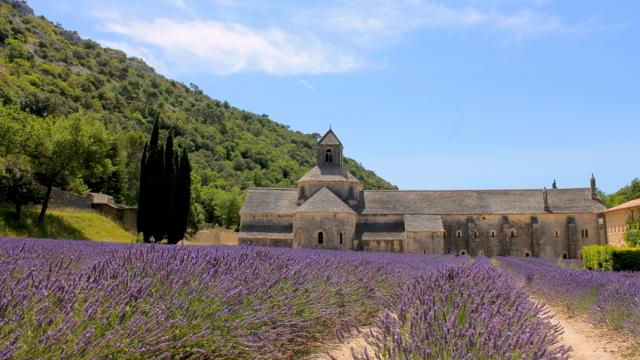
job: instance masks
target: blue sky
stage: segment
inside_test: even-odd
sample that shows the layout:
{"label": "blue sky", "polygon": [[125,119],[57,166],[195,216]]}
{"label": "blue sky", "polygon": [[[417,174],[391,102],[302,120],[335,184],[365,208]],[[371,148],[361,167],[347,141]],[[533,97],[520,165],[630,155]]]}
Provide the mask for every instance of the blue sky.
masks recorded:
{"label": "blue sky", "polygon": [[323,133],[331,124],[345,146],[345,153],[403,189],[541,188],[556,179],[560,187],[586,187],[592,171],[605,193],[614,191],[640,175],[640,1],[483,0],[461,1],[397,0],[276,1],[236,0],[162,0],[114,1],[30,0],[35,12],[106,46],[117,48],[147,61],[162,74],[185,83],[195,83],[210,96],[279,121],[298,131]]}

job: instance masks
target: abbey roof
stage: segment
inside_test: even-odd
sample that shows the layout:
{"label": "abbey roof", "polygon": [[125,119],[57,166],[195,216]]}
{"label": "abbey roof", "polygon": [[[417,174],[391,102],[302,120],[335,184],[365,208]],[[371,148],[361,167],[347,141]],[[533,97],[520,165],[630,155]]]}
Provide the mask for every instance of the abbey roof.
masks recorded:
{"label": "abbey roof", "polygon": [[[416,191],[364,191],[364,208],[361,213],[365,215],[387,214],[412,215],[466,215],[487,214],[504,215],[527,214],[563,213],[595,213],[607,210],[601,203],[591,198],[590,188],[580,188],[578,189],[548,189],[548,199],[550,211],[546,212],[544,208],[542,189],[524,190],[448,190],[440,191],[436,190]],[[269,214],[290,214],[297,209],[298,189],[279,189],[255,188],[249,190],[240,213]]]}
{"label": "abbey roof", "polygon": [[357,182],[359,181],[356,177],[346,170],[339,167],[324,167],[314,166],[311,170],[306,173],[303,177],[298,180],[298,183],[308,181],[318,180],[331,181],[348,181]]}
{"label": "abbey roof", "polygon": [[[433,191],[365,191],[365,207],[362,214],[432,214],[443,215],[466,214],[498,214],[502,215],[517,214],[542,214],[546,213],[543,200],[543,191],[539,189],[531,190],[455,190]],[[556,189],[548,190],[549,213],[591,213],[604,211],[605,207],[599,202],[591,199],[591,192],[589,188],[579,189]]]}
{"label": "abbey roof", "polygon": [[325,134],[319,141],[318,144],[325,145],[342,145],[342,144],[332,129],[329,129]]}
{"label": "abbey roof", "polygon": [[323,187],[293,212],[296,213],[313,212],[330,213],[348,213],[355,214],[355,211],[347,205],[330,190],[327,187]]}

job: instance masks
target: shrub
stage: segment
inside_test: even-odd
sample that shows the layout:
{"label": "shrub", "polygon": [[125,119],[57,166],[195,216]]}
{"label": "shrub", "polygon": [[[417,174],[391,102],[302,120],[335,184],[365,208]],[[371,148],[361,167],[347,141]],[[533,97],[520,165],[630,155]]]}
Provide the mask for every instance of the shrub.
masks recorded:
{"label": "shrub", "polygon": [[593,245],[582,248],[581,253],[585,269],[608,271],[640,271],[640,248],[619,248],[608,245],[606,246]]}
{"label": "shrub", "polygon": [[624,235],[624,239],[629,247],[640,247],[640,218],[630,220],[627,226],[627,230]]}

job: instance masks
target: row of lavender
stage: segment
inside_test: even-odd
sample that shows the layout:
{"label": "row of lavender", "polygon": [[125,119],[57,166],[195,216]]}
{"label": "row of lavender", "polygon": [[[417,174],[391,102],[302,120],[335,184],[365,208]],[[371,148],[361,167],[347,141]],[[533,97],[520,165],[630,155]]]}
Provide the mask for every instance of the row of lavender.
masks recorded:
{"label": "row of lavender", "polygon": [[276,359],[299,358],[314,351],[338,329],[370,324],[375,318],[380,330],[372,340],[372,352],[387,358],[516,358],[539,359],[564,357],[568,349],[554,348],[556,332],[512,279],[484,261],[472,264],[465,258],[327,251],[213,247],[207,248],[111,244],[33,239],[0,239],[0,359],[67,358],[175,358]]}
{"label": "row of lavender", "polygon": [[354,353],[354,358],[363,360],[374,359],[566,359],[571,349],[560,345],[558,336],[563,329],[550,323],[549,316],[540,305],[534,304],[514,279],[489,263],[487,258],[477,258],[476,262],[444,267],[419,276],[396,291],[396,302],[387,307],[375,323],[375,330],[369,333],[374,352]]}
{"label": "row of lavender", "polygon": [[4,291],[0,300],[0,358],[30,359],[43,357],[52,358],[176,358],[187,357],[240,359],[295,358],[314,350],[314,345],[335,334],[336,327],[367,323],[376,315],[396,286],[408,280],[409,275],[452,260],[448,258],[406,256],[401,259],[379,254],[360,254],[349,252],[294,251],[254,248],[206,248],[111,244],[33,239],[0,239],[0,287]]}
{"label": "row of lavender", "polygon": [[552,260],[527,258],[509,258],[499,258],[500,267],[519,278],[529,290],[549,303],[562,307],[571,313],[586,314],[593,321],[600,324],[604,324],[614,329],[621,330],[637,338],[640,334],[640,272],[601,272],[578,269],[564,264],[559,265]]}

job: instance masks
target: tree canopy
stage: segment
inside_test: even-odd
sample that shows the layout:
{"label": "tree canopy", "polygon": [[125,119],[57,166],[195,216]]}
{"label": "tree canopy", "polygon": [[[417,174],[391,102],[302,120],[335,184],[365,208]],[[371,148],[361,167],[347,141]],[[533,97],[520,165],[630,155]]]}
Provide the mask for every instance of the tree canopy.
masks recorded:
{"label": "tree canopy", "polygon": [[640,198],[640,179],[636,178],[631,181],[629,185],[623,187],[617,191],[613,193],[604,195],[603,200],[604,204],[609,208],[613,207],[632,200]]}

